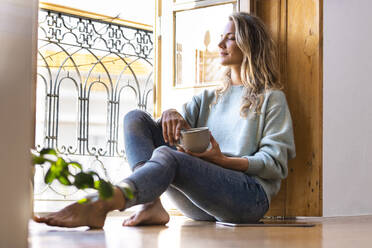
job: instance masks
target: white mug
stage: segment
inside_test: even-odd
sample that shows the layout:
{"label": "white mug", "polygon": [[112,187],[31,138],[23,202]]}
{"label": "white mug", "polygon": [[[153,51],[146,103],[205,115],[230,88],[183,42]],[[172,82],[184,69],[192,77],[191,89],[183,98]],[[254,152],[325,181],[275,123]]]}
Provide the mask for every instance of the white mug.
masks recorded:
{"label": "white mug", "polygon": [[210,135],[208,127],[200,127],[196,128],[192,128],[184,130],[181,130],[181,132],[180,145],[186,150],[197,153],[201,153],[205,151],[208,147],[210,142]]}

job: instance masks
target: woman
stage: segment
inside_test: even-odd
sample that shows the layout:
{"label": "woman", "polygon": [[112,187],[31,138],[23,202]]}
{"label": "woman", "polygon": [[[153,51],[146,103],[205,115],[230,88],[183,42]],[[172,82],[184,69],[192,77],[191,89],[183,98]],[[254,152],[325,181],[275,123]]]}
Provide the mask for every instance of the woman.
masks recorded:
{"label": "woman", "polygon": [[[134,172],[115,188],[113,199],[106,201],[99,200],[86,204],[73,204],[60,211],[43,218],[36,218],[36,221],[54,225],[72,227],[85,225],[96,228],[102,228],[107,212],[116,209],[125,209],[134,205],[143,204],[139,211],[124,221],[123,225],[129,226],[145,224],[166,224],[170,217],[161,204],[159,197],[165,191],[184,215],[196,220],[234,222],[255,222],[262,218],[269,208],[271,198],[279,191],[281,180],[287,176],[287,161],[295,156],[295,150],[291,118],[284,93],[280,89],[276,60],[275,46],[262,22],[256,17],[246,13],[236,13],[230,16],[219,44],[221,64],[227,67],[226,76],[223,87],[216,90],[206,90],[183,106],[182,114],[173,109],[164,112],[160,121],[156,122],[144,112],[137,110],[127,113],[124,123],[125,142],[128,161]],[[208,126],[211,132],[210,138],[211,148],[200,154],[173,148],[179,138],[181,128]],[[121,191],[122,187],[130,187],[134,192],[135,196],[133,200],[126,199]]]}

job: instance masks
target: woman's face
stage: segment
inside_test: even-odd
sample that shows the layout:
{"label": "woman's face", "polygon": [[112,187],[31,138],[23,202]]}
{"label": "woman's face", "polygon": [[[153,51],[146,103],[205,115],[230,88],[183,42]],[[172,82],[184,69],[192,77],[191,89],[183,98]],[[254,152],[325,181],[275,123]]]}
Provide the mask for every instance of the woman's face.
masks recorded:
{"label": "woman's face", "polygon": [[221,40],[218,45],[220,54],[220,61],[222,65],[227,66],[240,66],[242,62],[243,58],[243,54],[239,47],[237,45],[235,38],[235,26],[233,21],[229,21],[226,26],[224,30],[224,32],[221,36]]}

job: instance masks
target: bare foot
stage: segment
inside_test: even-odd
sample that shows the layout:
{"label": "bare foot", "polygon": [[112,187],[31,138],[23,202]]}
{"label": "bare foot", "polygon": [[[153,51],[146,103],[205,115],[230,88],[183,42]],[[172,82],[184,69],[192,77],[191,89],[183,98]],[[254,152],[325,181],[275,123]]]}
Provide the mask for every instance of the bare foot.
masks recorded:
{"label": "bare foot", "polygon": [[145,204],[142,205],[141,209],[123,222],[123,226],[127,226],[148,225],[164,225],[168,223],[170,218],[169,215],[163,207],[159,198],[153,202]]}
{"label": "bare foot", "polygon": [[108,211],[104,208],[103,204],[97,204],[97,201],[92,203],[87,203],[83,204],[75,203],[68,206],[58,212],[50,214],[44,217],[34,217],[34,221],[41,223],[45,223],[52,226],[71,227],[88,226],[92,228],[102,228]]}
{"label": "bare foot", "polygon": [[125,206],[125,201],[120,190],[116,188],[114,191],[114,198],[107,200],[99,200],[92,202],[82,204],[76,203],[70,205],[66,207],[58,212],[50,214],[44,217],[34,217],[35,222],[44,223],[52,226],[71,227],[88,226],[91,228],[102,228],[104,224],[107,213],[112,210],[121,208],[121,207]]}

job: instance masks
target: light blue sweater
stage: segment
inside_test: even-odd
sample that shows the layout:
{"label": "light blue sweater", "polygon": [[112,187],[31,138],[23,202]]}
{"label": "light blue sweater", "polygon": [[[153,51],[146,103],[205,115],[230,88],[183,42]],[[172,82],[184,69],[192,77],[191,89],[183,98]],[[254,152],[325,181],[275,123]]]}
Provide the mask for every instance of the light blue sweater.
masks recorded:
{"label": "light blue sweater", "polygon": [[215,101],[215,95],[214,90],[209,89],[204,91],[198,95],[193,97],[191,101],[183,105],[181,112],[182,115],[191,127],[198,127],[207,126],[218,143],[223,154],[232,157],[243,157],[248,159],[249,166],[245,173],[254,177],[263,187],[270,202],[273,195],[277,194],[280,188],[281,180],[287,177],[288,172],[287,161],[295,157],[295,148],[292,123],[291,117],[285,96],[283,92],[279,90],[270,91],[266,93],[263,102],[260,115],[254,114],[251,110],[246,118],[240,117],[240,109],[244,87],[242,86],[231,86],[229,90],[220,98],[217,104],[213,104]]}

